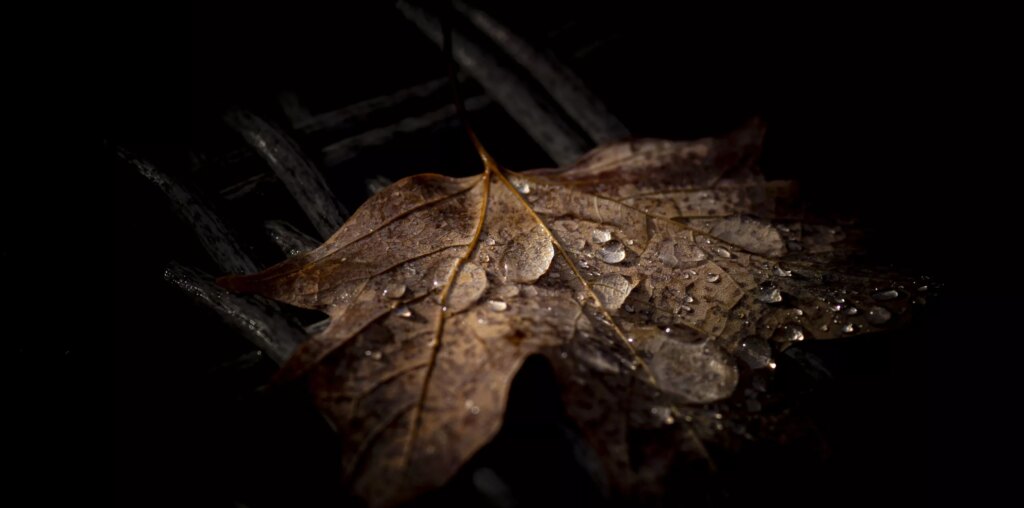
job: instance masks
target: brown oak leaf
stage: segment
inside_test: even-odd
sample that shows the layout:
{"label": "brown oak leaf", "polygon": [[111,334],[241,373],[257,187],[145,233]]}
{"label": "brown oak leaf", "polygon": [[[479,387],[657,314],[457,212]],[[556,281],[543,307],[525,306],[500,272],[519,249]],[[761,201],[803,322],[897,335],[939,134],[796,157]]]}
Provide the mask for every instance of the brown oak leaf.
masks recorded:
{"label": "brown oak leaf", "polygon": [[[256,274],[223,278],[224,286],[327,312],[331,325],[302,345],[282,369],[281,379],[306,379],[317,404],[339,431],[348,486],[372,506],[391,506],[442,485],[500,430],[512,380],[528,356],[545,357],[558,377],[566,410],[601,460],[605,479],[620,493],[642,492],[667,474],[675,456],[711,461],[703,443],[730,439],[711,403],[730,397],[739,383],[739,358],[750,369],[773,369],[772,351],[793,342],[861,334],[905,319],[913,294],[902,278],[855,269],[844,262],[851,237],[843,228],[808,223],[796,202],[793,182],[767,182],[756,169],[764,128],[755,122],[725,138],[690,141],[634,140],[597,148],[570,167],[517,173],[500,168],[486,157],[482,175],[458,179],[427,173],[400,180],[371,198],[324,245]],[[627,436],[649,431],[659,446],[637,449]]]}

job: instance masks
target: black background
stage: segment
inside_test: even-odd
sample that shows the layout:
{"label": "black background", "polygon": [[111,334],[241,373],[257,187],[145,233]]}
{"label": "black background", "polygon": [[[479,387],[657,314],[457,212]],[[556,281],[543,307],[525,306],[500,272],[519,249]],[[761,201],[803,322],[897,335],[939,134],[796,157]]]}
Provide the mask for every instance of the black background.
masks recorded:
{"label": "black background", "polygon": [[[946,39],[928,30],[929,13],[866,8],[757,12],[736,8],[717,11],[640,3],[601,7],[581,3],[519,2],[492,11],[525,37],[545,46],[551,31],[574,21],[579,39],[610,37],[608,42],[580,61],[561,55],[637,136],[685,138],[722,133],[756,113],[769,123],[764,168],[770,177],[800,179],[806,197],[857,218],[872,231],[872,252],[912,273],[929,273],[953,285],[964,274],[951,266],[951,241],[964,231],[949,226],[975,205],[949,206],[946,149],[932,133],[964,132],[932,92],[945,69]],[[267,364],[226,380],[209,369],[247,350],[243,341],[160,281],[161,269],[171,258],[203,267],[205,262],[188,229],[179,224],[159,194],[126,168],[112,162],[113,201],[114,335],[109,343],[86,343],[69,336],[46,350],[53,385],[67,398],[68,414],[96,414],[94,386],[75,383],[109,364],[114,421],[97,434],[113,431],[114,493],[118,504],[285,505],[327,505],[337,498],[329,486],[337,467],[329,432],[300,400],[265,400],[240,395],[270,374]],[[189,150],[221,143],[220,115],[229,107],[244,107],[274,117],[277,93],[291,90],[325,110],[391,91],[444,73],[442,54],[389,5],[227,3],[144,13],[113,39],[110,56],[123,73],[108,86],[105,141],[129,147],[174,172],[189,167]],[[954,295],[937,301],[912,330],[817,348],[836,376],[811,409],[831,439],[833,456],[821,469],[763,458],[764,478],[748,472],[726,487],[726,506],[754,501],[846,504],[892,500],[918,503],[949,488],[929,480],[960,444],[942,425],[950,400],[961,400],[966,389],[950,381],[948,344],[966,332],[955,316],[982,310],[983,301]],[[543,368],[530,368],[536,381],[519,379],[512,399],[524,424],[507,431],[477,459],[504,474],[525,503],[558,505],[591,500],[550,431],[554,404],[514,394],[544,392]],[[334,178],[338,181],[380,173],[391,176],[438,169],[449,174],[473,173],[472,158],[455,155],[465,146],[454,129],[409,142],[399,154],[376,154],[361,174]],[[523,169],[551,164],[515,126],[498,118],[478,125],[479,135],[505,165]],[[437,499],[474,502],[471,481],[462,477]],[[338,190],[351,209],[359,204],[358,192]],[[573,45],[555,38],[549,48],[557,53]]]}

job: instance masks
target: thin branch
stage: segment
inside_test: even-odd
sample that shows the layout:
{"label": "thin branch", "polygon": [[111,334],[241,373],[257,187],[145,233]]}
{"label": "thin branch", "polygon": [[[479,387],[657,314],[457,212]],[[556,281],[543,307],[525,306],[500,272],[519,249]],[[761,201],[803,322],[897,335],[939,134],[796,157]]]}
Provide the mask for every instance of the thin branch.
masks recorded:
{"label": "thin branch", "polygon": [[169,199],[176,214],[192,227],[203,247],[220,269],[230,273],[252,273],[257,271],[257,267],[236,241],[225,224],[197,194],[158,169],[149,162],[134,156],[122,149],[118,149],[117,154],[120,158],[135,168],[140,174],[159,188]]}
{"label": "thin branch", "polygon": [[290,224],[284,221],[274,220],[265,223],[265,228],[270,238],[287,257],[291,257],[312,250],[318,246],[319,242],[303,233]]}
{"label": "thin branch", "polygon": [[164,279],[218,314],[230,325],[235,328],[248,340],[278,364],[283,363],[297,346],[307,338],[304,331],[290,322],[277,311],[275,305],[263,302],[257,297],[245,297],[229,292],[215,284],[212,277],[199,271],[173,263],[164,270]]}
{"label": "thin branch", "polygon": [[441,78],[418,84],[389,95],[379,96],[335,110],[309,117],[304,121],[296,123],[296,129],[309,133],[320,131],[350,128],[356,128],[371,122],[375,116],[380,116],[383,112],[406,111],[411,103],[442,94],[448,78]]}
{"label": "thin branch", "polygon": [[[592,143],[557,113],[557,106],[546,103],[543,98],[531,92],[526,81],[501,65],[479,45],[453,29],[453,41],[454,57],[463,69],[475,78],[483,87],[535,141],[554,160],[561,165],[571,163],[592,147]],[[438,46],[443,46],[442,28],[439,19],[417,6],[405,1],[399,1],[398,9]]]}
{"label": "thin branch", "polygon": [[302,209],[322,238],[327,238],[337,230],[349,215],[348,211],[335,198],[321,173],[303,154],[295,142],[284,133],[257,116],[247,112],[239,111],[228,114],[226,119],[266,161]]}
{"label": "thin branch", "polygon": [[[326,146],[323,150],[326,164],[330,166],[336,165],[353,158],[368,148],[386,145],[398,137],[420,131],[455,117],[456,113],[455,107],[450,104],[439,109],[417,117],[406,118],[390,126],[369,130],[358,135],[344,139]],[[467,100],[466,107],[470,110],[480,110],[492,101],[487,96],[476,96]]]}
{"label": "thin branch", "polygon": [[549,53],[538,50],[485,12],[460,1],[455,1],[455,8],[466,17],[478,28],[487,35],[518,63],[528,70],[556,101],[587,133],[598,144],[624,139],[631,135],[621,121],[608,111],[604,104],[592,94],[580,78]]}

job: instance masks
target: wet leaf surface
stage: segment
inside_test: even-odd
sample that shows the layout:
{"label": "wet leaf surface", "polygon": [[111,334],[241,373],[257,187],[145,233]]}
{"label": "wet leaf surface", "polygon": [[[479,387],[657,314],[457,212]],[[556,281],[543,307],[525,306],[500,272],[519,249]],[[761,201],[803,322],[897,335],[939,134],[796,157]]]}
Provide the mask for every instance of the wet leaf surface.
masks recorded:
{"label": "wet leaf surface", "polygon": [[[855,268],[850,262],[856,235],[848,229],[811,220],[799,207],[793,182],[767,182],[756,169],[764,127],[756,122],[724,138],[693,141],[636,140],[599,147],[568,168],[515,173],[489,163],[482,175],[460,179],[426,173],[401,180],[372,197],[323,245],[257,274],[221,279],[232,290],[259,293],[293,305],[322,310],[331,317],[330,325],[299,348],[279,373],[280,380],[304,380],[341,437],[346,481],[354,493],[376,506],[395,505],[442,485],[500,430],[512,380],[528,357],[539,354],[549,362],[560,385],[565,409],[601,462],[600,480],[625,497],[657,496],[677,464],[697,462],[707,469],[715,468],[709,442],[719,451],[771,429],[774,416],[762,411],[759,388],[746,373],[775,369],[777,353],[798,341],[864,334],[905,321],[914,302],[924,296],[923,282],[892,274]],[[723,412],[719,403],[739,398],[744,409]]]}

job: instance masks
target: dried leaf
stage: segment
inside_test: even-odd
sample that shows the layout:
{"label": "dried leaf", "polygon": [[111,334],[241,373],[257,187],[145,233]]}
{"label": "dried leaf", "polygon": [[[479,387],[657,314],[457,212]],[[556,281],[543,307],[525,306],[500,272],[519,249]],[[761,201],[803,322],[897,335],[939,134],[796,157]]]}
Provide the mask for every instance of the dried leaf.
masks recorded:
{"label": "dried leaf", "polygon": [[[710,460],[702,442],[727,441],[729,432],[711,403],[731,397],[740,379],[737,357],[753,369],[773,367],[771,341],[778,347],[805,339],[826,339],[868,332],[903,319],[913,294],[890,275],[854,270],[842,264],[850,238],[843,229],[802,223],[792,182],[766,182],[755,169],[764,128],[755,123],[727,137],[687,142],[640,140],[599,147],[569,168],[514,173],[489,164],[483,175],[461,179],[426,173],[401,180],[371,198],[323,246],[257,274],[223,279],[223,285],[329,313],[331,325],[300,347],[282,370],[282,379],[307,378],[319,407],[337,427],[343,443],[345,472],[352,490],[375,506],[391,506],[443,484],[500,430],[512,379],[530,354],[547,357],[560,381],[566,409],[603,462],[605,476],[619,492],[633,494],[651,490],[679,456]],[[656,433],[659,447],[638,449],[627,438],[639,431]]]}

